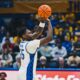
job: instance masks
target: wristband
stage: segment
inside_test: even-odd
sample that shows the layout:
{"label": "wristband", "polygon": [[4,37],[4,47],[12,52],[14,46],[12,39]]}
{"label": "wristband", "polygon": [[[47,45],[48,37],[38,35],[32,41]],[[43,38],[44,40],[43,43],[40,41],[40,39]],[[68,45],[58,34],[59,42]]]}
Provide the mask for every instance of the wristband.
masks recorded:
{"label": "wristband", "polygon": [[40,22],[39,27],[45,28],[43,27],[45,27],[45,23]]}

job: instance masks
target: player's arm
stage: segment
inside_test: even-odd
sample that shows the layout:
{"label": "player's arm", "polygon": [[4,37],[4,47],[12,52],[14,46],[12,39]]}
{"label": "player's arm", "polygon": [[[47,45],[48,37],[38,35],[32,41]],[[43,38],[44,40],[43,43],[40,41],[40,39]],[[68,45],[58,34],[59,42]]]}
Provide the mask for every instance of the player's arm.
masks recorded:
{"label": "player's arm", "polygon": [[50,20],[48,18],[47,22],[48,20],[48,29],[47,36],[46,37],[41,39],[40,41],[40,45],[42,45],[46,44],[52,40],[53,32],[52,26]]}
{"label": "player's arm", "polygon": [[44,29],[45,25],[45,23],[41,22],[40,22],[39,26],[37,30],[37,31],[30,35],[30,36],[32,40],[38,38],[42,33]]}
{"label": "player's arm", "polygon": [[37,39],[34,40],[29,42],[26,47],[26,51],[31,54],[34,54],[36,52],[37,48],[39,48],[40,45],[43,45],[47,43],[52,40],[53,33],[52,28],[50,21],[49,19],[48,22],[48,29],[47,36],[46,37],[39,40]]}

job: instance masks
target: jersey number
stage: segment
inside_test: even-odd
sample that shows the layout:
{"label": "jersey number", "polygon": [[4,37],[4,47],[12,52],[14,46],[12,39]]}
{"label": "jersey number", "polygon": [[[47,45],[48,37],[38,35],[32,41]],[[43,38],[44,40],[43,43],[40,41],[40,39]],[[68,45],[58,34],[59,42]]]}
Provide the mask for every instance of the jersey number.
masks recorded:
{"label": "jersey number", "polygon": [[21,52],[21,59],[24,59],[24,55],[22,51]]}

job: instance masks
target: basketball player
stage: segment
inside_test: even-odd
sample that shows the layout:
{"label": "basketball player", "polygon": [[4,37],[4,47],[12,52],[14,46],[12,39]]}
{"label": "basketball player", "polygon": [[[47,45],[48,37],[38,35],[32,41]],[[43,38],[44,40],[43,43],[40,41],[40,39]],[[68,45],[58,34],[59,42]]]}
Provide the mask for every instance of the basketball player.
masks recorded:
{"label": "basketball player", "polygon": [[47,36],[46,37],[41,39],[37,39],[41,34],[42,33],[45,26],[45,23],[41,22],[40,23],[37,31],[32,34],[31,31],[27,30],[29,29],[23,28],[19,31],[19,36],[22,37],[23,41],[20,43],[20,47],[21,61],[21,66],[19,70],[19,80],[37,80],[35,78],[36,74],[36,70],[37,58],[37,49],[41,46],[48,43],[48,42],[52,40],[52,34],[53,36],[52,27],[49,19],[47,19],[48,23],[48,29]]}

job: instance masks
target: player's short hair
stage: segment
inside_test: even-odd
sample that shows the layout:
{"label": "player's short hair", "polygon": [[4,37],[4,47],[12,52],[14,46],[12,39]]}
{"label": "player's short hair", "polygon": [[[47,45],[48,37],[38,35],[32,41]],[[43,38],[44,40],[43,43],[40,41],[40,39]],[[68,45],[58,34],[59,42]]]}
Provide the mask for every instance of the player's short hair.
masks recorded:
{"label": "player's short hair", "polygon": [[23,27],[19,29],[18,32],[18,36],[21,37],[22,37],[22,34],[23,36],[26,32],[27,28],[25,27]]}

